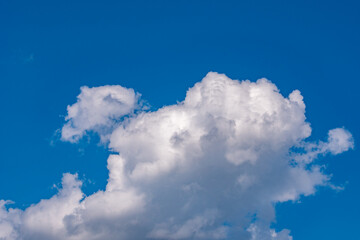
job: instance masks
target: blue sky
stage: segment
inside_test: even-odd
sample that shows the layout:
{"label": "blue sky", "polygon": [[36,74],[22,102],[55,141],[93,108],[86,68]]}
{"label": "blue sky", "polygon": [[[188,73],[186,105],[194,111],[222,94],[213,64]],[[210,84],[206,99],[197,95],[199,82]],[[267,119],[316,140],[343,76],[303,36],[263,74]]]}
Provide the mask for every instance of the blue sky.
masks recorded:
{"label": "blue sky", "polygon": [[0,75],[2,91],[0,101],[3,114],[0,120],[1,132],[0,147],[0,199],[10,199],[16,203],[11,206],[24,209],[42,199],[51,197],[57,191],[53,184],[59,185],[64,172],[78,173],[84,183],[83,190],[87,195],[105,187],[108,174],[106,162],[109,153],[106,147],[98,144],[98,137],[94,134],[76,144],[60,141],[59,131],[65,122],[66,106],[75,103],[81,86],[96,87],[106,85],[119,85],[136,90],[151,106],[151,111],[183,100],[187,90],[200,80],[210,71],[224,73],[232,79],[248,79],[252,81],[265,77],[273,82],[285,97],[295,89],[301,90],[306,106],[306,117],[313,130],[310,140],[324,140],[329,129],[344,127],[351,132],[355,140],[355,149],[337,156],[324,156],[325,171],[332,174],[332,183],[345,186],[343,192],[321,187],[315,195],[301,198],[298,203],[288,202],[276,205],[276,229],[289,228],[294,239],[356,239],[360,210],[358,204],[360,200],[359,154],[357,150],[357,140],[360,135],[358,105],[360,37],[360,4],[355,1],[218,1],[34,1],[0,1],[0,8]]}

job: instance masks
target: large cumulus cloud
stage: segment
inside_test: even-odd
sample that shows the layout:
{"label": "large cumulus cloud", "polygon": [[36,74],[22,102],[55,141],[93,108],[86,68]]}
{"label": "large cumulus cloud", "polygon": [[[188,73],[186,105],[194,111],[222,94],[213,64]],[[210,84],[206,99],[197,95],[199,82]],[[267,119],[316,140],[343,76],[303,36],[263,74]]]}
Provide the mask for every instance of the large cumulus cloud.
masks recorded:
{"label": "large cumulus cloud", "polygon": [[305,117],[305,105],[299,91],[295,90],[287,97],[282,96],[276,86],[264,78],[256,82],[232,80],[222,74],[209,73],[204,79],[188,90],[185,101],[153,111],[141,110],[140,95],[129,89],[118,86],[107,86],[95,88],[83,87],[76,103],[68,107],[68,115],[62,131],[62,140],[75,143],[89,131],[97,132],[113,153],[108,158],[109,177],[106,189],[84,197],[77,175],[64,174],[62,187],[57,195],[33,205],[23,211],[5,207],[6,201],[0,201],[0,239],[218,239],[271,239],[275,240],[292,239],[287,229],[277,232],[269,227],[275,219],[274,204],[298,199],[315,193],[318,186],[331,186],[330,175],[326,174],[316,159],[319,155],[332,154],[337,155],[354,147],[351,134],[343,128],[329,130],[327,141],[305,142],[311,133],[311,128]]}

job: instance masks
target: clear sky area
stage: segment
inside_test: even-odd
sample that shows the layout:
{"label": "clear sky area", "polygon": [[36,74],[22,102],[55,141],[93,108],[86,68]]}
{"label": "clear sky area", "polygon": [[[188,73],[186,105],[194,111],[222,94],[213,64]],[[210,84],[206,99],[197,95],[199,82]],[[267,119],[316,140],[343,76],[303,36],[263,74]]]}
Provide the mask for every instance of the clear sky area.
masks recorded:
{"label": "clear sky area", "polygon": [[[360,185],[358,140],[360,136],[359,92],[360,60],[360,3],[356,1],[137,1],[30,1],[2,0],[0,4],[0,77],[1,84],[0,105],[0,199],[12,201],[0,203],[0,239],[170,239],[234,239],[359,240]],[[37,216],[48,225],[45,230],[34,225]],[[43,199],[52,199],[42,205],[37,204]],[[53,212],[54,205],[64,213]]]}

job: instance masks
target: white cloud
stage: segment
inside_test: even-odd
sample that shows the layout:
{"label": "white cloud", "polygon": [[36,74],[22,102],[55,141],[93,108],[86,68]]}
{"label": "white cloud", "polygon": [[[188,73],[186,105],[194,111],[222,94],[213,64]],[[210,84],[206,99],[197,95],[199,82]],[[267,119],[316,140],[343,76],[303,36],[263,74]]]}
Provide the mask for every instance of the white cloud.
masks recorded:
{"label": "white cloud", "polygon": [[68,114],[65,119],[67,122],[63,127],[61,133],[61,138],[65,141],[76,142],[88,131],[95,131],[102,137],[106,137],[106,135],[110,133],[116,122],[123,116],[132,113],[135,109],[139,107],[138,102],[140,95],[135,93],[133,89],[129,89],[118,86],[103,86],[90,88],[85,86],[81,88],[81,92],[76,103],[67,107]]}
{"label": "white cloud", "polygon": [[[281,95],[275,85],[263,78],[256,82],[231,80],[223,74],[209,73],[203,80],[188,90],[185,100],[175,105],[167,106],[153,112],[142,111],[132,114],[138,108],[139,97],[132,89],[126,89],[119,86],[109,86],[94,88],[83,87],[77,102],[68,108],[67,121],[62,130],[62,140],[75,142],[89,131],[97,132],[115,154],[111,154],[108,159],[109,178],[105,191],[99,191],[85,198],[80,190],[81,184],[76,175],[64,174],[62,190],[52,198],[33,205],[24,211],[13,209],[6,210],[2,201],[0,215],[0,229],[4,229],[2,238],[7,239],[221,239],[291,240],[290,231],[285,229],[277,232],[269,227],[275,219],[274,204],[298,199],[315,193],[318,186],[329,185],[330,178],[315,161],[316,157],[327,153],[335,155],[353,148],[352,134],[342,128],[330,130],[327,142],[308,143],[304,140],[311,135],[310,125],[305,120],[305,107],[301,93],[297,89],[286,98]],[[302,151],[291,152],[296,147]]]}
{"label": "white cloud", "polygon": [[21,221],[20,217],[21,211],[16,209],[12,209],[6,210],[5,206],[6,204],[10,204],[13,202],[9,201],[0,200],[0,239],[5,239],[3,240],[10,239],[17,239],[19,236],[17,229],[18,226],[20,225]]}
{"label": "white cloud", "polygon": [[65,229],[64,219],[67,215],[71,214],[79,207],[79,203],[83,197],[83,194],[80,188],[82,184],[77,178],[77,175],[73,175],[66,173],[62,179],[62,188],[58,194],[49,199],[42,200],[37,204],[32,205],[23,212],[22,217],[22,222],[21,231],[24,239],[55,239],[61,237],[65,240],[64,227]]}
{"label": "white cloud", "polygon": [[251,233],[251,240],[260,240],[264,239],[273,240],[293,240],[293,237],[289,235],[290,233],[291,232],[287,229],[282,230],[279,232],[277,232],[273,229],[269,229],[266,225],[265,227],[260,224],[251,224],[247,230],[247,231]]}
{"label": "white cloud", "polygon": [[328,136],[328,143],[325,147],[327,151],[335,155],[336,155],[343,152],[353,148],[354,144],[351,133],[342,128],[336,128],[338,129],[333,129],[329,131]]}
{"label": "white cloud", "polygon": [[320,155],[325,155],[329,153],[335,155],[336,155],[354,148],[354,142],[351,133],[343,128],[337,128],[329,131],[328,134],[328,141],[326,142],[319,141],[318,143],[308,142],[303,142],[299,145],[306,150],[305,153],[300,154],[298,153],[294,153],[293,157],[295,161],[299,164],[309,164]]}

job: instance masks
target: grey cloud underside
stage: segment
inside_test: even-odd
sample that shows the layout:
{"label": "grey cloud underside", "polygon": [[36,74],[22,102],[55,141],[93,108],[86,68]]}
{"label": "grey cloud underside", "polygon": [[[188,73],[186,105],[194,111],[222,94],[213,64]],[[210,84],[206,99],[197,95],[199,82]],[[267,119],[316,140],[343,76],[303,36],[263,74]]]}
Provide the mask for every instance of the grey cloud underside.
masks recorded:
{"label": "grey cloud underside", "polygon": [[[108,159],[109,178],[106,189],[85,197],[76,174],[64,174],[62,187],[57,195],[33,205],[23,211],[5,208],[6,201],[0,202],[0,239],[174,239],[230,239],[277,240],[292,239],[288,229],[277,232],[269,227],[276,217],[274,204],[298,199],[315,193],[318,186],[330,186],[330,178],[315,160],[319,155],[338,154],[354,147],[351,134],[343,128],[330,130],[327,141],[306,142],[312,131],[305,117],[305,106],[300,92],[296,89],[286,98],[281,95],[274,84],[263,78],[256,82],[232,80],[222,74],[209,73],[204,79],[188,90],[185,100],[177,104],[165,107],[153,112],[141,110],[140,95],[129,89],[118,86],[106,86],[94,88],[83,87],[76,103],[68,107],[68,115],[62,131],[62,140],[75,143],[88,132],[95,131],[114,153]],[[292,153],[291,149],[302,149]]]}

